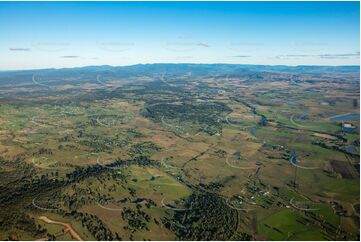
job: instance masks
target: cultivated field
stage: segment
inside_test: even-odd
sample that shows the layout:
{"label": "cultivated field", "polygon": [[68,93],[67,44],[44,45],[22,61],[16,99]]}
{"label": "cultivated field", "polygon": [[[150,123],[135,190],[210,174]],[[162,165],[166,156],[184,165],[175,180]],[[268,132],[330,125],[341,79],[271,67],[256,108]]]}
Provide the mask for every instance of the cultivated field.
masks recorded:
{"label": "cultivated field", "polygon": [[[77,76],[77,69],[70,73],[37,71],[0,73],[0,239],[33,240],[37,239],[76,240],[243,240],[359,240],[359,153],[359,72],[357,68],[336,67],[331,70],[322,67],[309,69],[279,68],[246,67],[235,65],[163,65],[135,66],[121,71],[90,70],[85,74]],[[345,122],[352,126],[352,131],[344,128]]]}

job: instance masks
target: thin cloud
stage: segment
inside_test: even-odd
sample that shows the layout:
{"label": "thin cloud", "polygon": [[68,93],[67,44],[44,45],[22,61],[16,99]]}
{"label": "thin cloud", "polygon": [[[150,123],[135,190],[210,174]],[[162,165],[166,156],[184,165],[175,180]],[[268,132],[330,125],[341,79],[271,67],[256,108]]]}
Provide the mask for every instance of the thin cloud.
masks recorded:
{"label": "thin cloud", "polygon": [[179,42],[167,42],[166,45],[171,46],[196,46],[207,47],[211,47],[207,44],[202,42],[181,42],[177,41]]}
{"label": "thin cloud", "polygon": [[174,42],[168,42],[163,45],[162,45],[164,49],[171,50],[169,51],[182,52],[191,51],[197,49],[203,48],[207,48],[211,47],[207,44],[203,42],[191,42],[178,41]]}
{"label": "thin cloud", "polygon": [[38,50],[48,52],[56,52],[61,51],[69,47],[70,45],[69,43],[55,42],[38,42],[33,44],[33,47]]}
{"label": "thin cloud", "polygon": [[209,45],[205,43],[200,42],[196,44],[199,46],[200,46],[208,48],[211,47]]}
{"label": "thin cloud", "polygon": [[66,55],[68,56],[61,56],[61,58],[78,58],[81,56],[70,55]]}
{"label": "thin cloud", "polygon": [[356,57],[360,56],[360,52],[355,52],[357,53],[352,53],[336,54],[328,54],[320,55],[321,59],[323,57]]}
{"label": "thin cloud", "polygon": [[347,59],[350,57],[346,56],[330,56],[326,55],[324,56],[320,56],[320,58],[325,59]]}
{"label": "thin cloud", "polygon": [[279,59],[284,58],[291,58],[293,57],[300,58],[315,57],[327,59],[347,59],[351,57],[358,57],[360,56],[360,52],[357,52],[353,53],[347,53],[329,54],[319,54],[315,55],[307,54],[295,54],[281,55],[274,57]]}
{"label": "thin cloud", "polygon": [[318,55],[313,55],[301,54],[299,55],[295,54],[293,55],[282,55],[279,57],[305,57],[316,56]]}
{"label": "thin cloud", "polygon": [[122,42],[114,41],[110,41],[108,42],[98,42],[96,43],[99,48],[106,51],[114,52],[118,52],[127,51],[135,47],[135,43],[131,42]]}
{"label": "thin cloud", "polygon": [[253,56],[245,55],[234,55],[236,56],[232,56],[230,57],[237,58],[248,58]]}
{"label": "thin cloud", "polygon": [[32,49],[28,48],[9,48],[10,51],[29,51]]}

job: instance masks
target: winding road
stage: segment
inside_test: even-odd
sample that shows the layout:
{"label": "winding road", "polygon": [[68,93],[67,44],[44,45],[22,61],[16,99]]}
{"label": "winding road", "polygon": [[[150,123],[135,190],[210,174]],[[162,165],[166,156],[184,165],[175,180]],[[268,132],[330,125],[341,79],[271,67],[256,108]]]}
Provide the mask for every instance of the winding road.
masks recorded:
{"label": "winding road", "polygon": [[51,224],[61,225],[67,229],[68,232],[69,230],[70,235],[75,239],[79,241],[83,241],[83,240],[75,230],[67,223],[65,223],[53,220],[50,219],[45,216],[41,216],[37,218],[40,220],[41,220],[46,223]]}

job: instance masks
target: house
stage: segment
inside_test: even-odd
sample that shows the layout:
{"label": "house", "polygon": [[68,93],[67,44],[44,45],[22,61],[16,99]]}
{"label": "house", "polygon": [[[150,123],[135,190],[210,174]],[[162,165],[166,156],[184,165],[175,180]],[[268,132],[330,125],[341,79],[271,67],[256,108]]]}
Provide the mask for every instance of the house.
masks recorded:
{"label": "house", "polygon": [[353,132],[356,128],[352,123],[344,122],[342,122],[342,131],[349,132]]}

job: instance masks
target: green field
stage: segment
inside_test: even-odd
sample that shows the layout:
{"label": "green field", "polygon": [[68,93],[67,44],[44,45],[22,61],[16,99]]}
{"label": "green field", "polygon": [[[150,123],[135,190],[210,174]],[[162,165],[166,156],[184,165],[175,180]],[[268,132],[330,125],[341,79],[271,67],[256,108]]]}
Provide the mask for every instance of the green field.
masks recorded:
{"label": "green field", "polygon": [[[213,66],[207,68],[196,65],[194,79],[189,79],[184,71],[169,70],[168,84],[131,71],[116,75],[106,86],[94,83],[91,78],[80,77],[83,82],[74,83],[74,89],[68,90],[66,86],[52,81],[52,72],[42,74],[52,84],[46,88],[30,82],[21,82],[20,87],[29,88],[32,92],[26,93],[0,85],[0,89],[10,94],[0,99],[0,239],[34,240],[38,239],[77,240],[77,236],[65,230],[60,223],[67,224],[84,240],[357,240],[359,236],[359,124],[355,121],[348,121],[357,128],[352,132],[344,132],[340,123],[330,121],[332,116],[357,112],[353,106],[358,71],[341,72],[344,79],[339,80],[340,71],[314,70],[294,85],[279,71],[270,72],[257,70],[258,77],[238,70],[235,66]],[[303,72],[290,68],[290,72],[303,76]],[[44,216],[59,223],[44,222]],[[17,80],[17,76],[10,73],[7,78]],[[216,78],[209,77],[212,72],[218,73]],[[229,70],[233,70],[231,77],[226,80]],[[155,75],[159,71],[147,70]]]}

